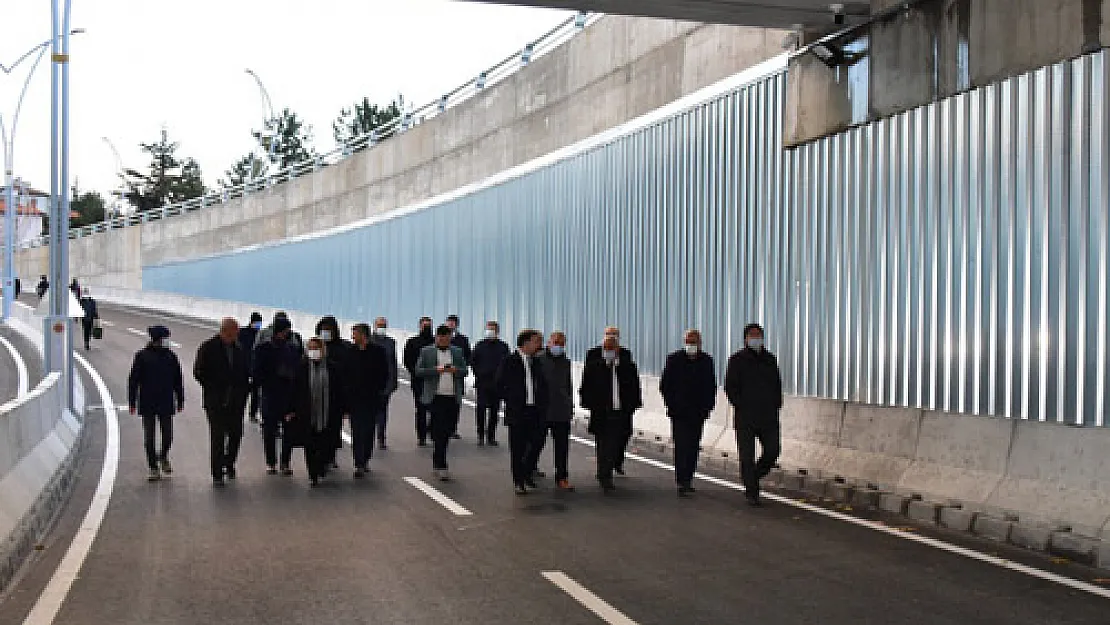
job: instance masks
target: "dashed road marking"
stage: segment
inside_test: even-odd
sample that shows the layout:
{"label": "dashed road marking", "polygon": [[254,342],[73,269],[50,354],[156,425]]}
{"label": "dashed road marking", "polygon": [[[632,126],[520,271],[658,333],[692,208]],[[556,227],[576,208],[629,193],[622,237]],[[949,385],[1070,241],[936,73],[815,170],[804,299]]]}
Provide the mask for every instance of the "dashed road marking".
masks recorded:
{"label": "dashed road marking", "polygon": [[405,477],[404,480],[454,514],[458,516],[472,516],[472,512],[463,507],[422,480],[415,477]]}
{"label": "dashed road marking", "polygon": [[636,622],[626,616],[564,573],[557,571],[543,571],[542,576],[565,592],[605,622],[614,625],[636,625]]}

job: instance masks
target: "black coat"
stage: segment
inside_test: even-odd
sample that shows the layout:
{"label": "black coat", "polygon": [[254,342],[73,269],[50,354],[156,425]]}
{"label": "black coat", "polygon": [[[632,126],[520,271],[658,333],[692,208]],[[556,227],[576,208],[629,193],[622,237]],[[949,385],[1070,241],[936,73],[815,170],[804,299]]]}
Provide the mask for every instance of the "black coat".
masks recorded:
{"label": "black coat", "polygon": [[543,365],[543,370],[546,380],[549,400],[547,414],[547,422],[570,422],[573,418],[575,406],[573,394],[572,367],[569,358],[565,356],[555,357],[545,350],[539,357]]}
{"label": "black coat", "polygon": [[184,401],[183,376],[177,356],[169,348],[161,348],[148,345],[136,354],[128,379],[128,405],[136,409],[140,415],[171,415],[182,408]]}
{"label": "black coat", "polygon": [[404,347],[403,359],[403,363],[410,375],[410,379],[416,384],[419,380],[415,373],[416,366],[421,352],[425,347],[434,344],[434,337],[430,330],[413,336],[408,339]]}
{"label": "black coat", "polygon": [[[283,425],[283,436],[288,436],[293,446],[305,446],[311,431],[311,390],[309,368],[312,364],[309,359],[303,358],[297,368],[293,391],[294,418]],[[341,372],[332,362],[325,360],[323,366],[327,366],[329,381],[329,402],[328,421],[325,432],[336,432],[341,428],[343,416],[349,413],[347,402],[346,383]]]}
{"label": "black coat", "polygon": [[258,345],[254,352],[252,377],[254,384],[262,389],[261,409],[264,419],[278,419],[294,411],[294,385],[298,369],[301,365],[302,351],[289,341],[280,344],[270,341]]}
{"label": "black coat", "polygon": [[451,340],[451,345],[457,347],[462,351],[464,359],[468,365],[470,364],[472,353],[470,342],[467,336],[461,333],[456,333]]}
{"label": "black coat", "polygon": [[249,325],[240,328],[237,340],[239,346],[245,355],[248,368],[248,373],[253,369],[253,363],[254,347],[258,336],[259,330]]}
{"label": "black coat", "polygon": [[384,398],[389,393],[390,369],[385,349],[373,343],[369,343],[365,350],[354,347],[348,357],[348,367],[342,373],[348,386],[348,400],[351,410],[374,410],[381,406]]}
{"label": "black coat", "polygon": [[503,360],[509,356],[512,351],[507,343],[499,339],[491,338],[485,338],[476,344],[471,354],[470,366],[475,376],[476,386],[484,389],[489,389],[496,386],[497,372]]}
{"label": "black coat", "polygon": [[765,350],[753,350],[745,348],[732,355],[727,365],[724,389],[729,400],[735,409],[734,427],[743,422],[761,424],[777,422],[779,413],[783,403],[783,396],[781,376],[777,361],[773,354]]}
{"label": "black coat", "polygon": [[664,366],[659,388],[667,408],[668,414],[672,419],[692,420],[707,419],[715,404],[717,391],[714,364],[712,357],[702,351],[692,358],[682,349],[669,355]]}
{"label": "black coat", "polygon": [[[604,412],[611,411],[613,407],[612,368],[601,356],[585,361],[579,393],[581,406],[592,412]],[[621,411],[629,414],[643,406],[641,385],[637,367],[631,359],[620,356],[616,369]]]}
{"label": "black coat", "polygon": [[[527,407],[526,369],[522,354],[515,352],[503,360],[496,375],[496,389],[498,397],[505,401],[505,426],[518,425]],[[543,366],[540,358],[532,358],[531,368],[536,423],[545,423],[549,398],[546,378],[543,371]]]}
{"label": "black coat", "polygon": [[390,394],[396,391],[398,387],[398,364],[396,342],[393,338],[387,335],[379,335],[375,334],[369,339],[372,343],[382,348],[386,354],[388,366],[388,378],[386,394]]}
{"label": "black coat", "polygon": [[242,415],[250,389],[249,384],[250,371],[247,354],[237,343],[231,347],[232,361],[228,360],[227,349],[218,335],[205,341],[198,349],[193,370],[194,378],[201,384],[203,407],[210,413],[217,412],[221,414]]}
{"label": "black coat", "polygon": [[90,325],[97,319],[99,318],[98,309],[96,300],[87,296],[80,298],[79,302],[84,312],[83,323]]}

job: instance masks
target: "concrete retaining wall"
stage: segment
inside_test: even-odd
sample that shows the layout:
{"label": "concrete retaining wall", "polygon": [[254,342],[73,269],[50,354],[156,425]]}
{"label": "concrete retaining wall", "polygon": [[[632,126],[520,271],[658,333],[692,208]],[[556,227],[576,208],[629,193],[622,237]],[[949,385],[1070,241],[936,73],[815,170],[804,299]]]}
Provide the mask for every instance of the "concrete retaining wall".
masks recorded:
{"label": "concrete retaining wall", "polygon": [[[342,225],[453,191],[617,126],[779,54],[787,31],[608,15],[560,47],[464,103],[404,133],[334,165],[250,196],[179,216],[70,241],[71,274],[85,284],[141,289],[142,267],[274,241]],[[25,284],[33,284],[49,267],[46,248],[19,251],[16,266]]]}
{"label": "concrete retaining wall", "polygon": [[[787,470],[806,469],[810,474],[827,478],[841,477],[850,485],[887,490],[943,504],[953,504],[1026,522],[1070,526],[1079,535],[1110,538],[1110,459],[1110,429],[1072,427],[1031,422],[938,413],[915,409],[874,406],[820,399],[790,397],[782,413],[783,452],[781,463]],[[225,315],[245,320],[256,309],[268,318],[276,311],[246,304],[169,294],[102,287],[99,295],[104,301],[215,321]],[[716,409],[705,427],[703,465],[735,467],[737,455],[730,410],[721,392]],[[636,437],[643,445],[666,449],[670,444],[670,430],[655,376],[643,376],[645,407],[635,417]],[[319,316],[289,311],[295,328],[313,328]],[[393,336],[401,344],[409,335],[393,330]],[[340,320],[345,333],[356,320]],[[581,363],[574,363],[575,383],[580,377]],[[724,366],[724,356],[717,356],[718,366]]]}
{"label": "concrete retaining wall", "polygon": [[[68,410],[58,374],[53,372],[47,376],[26,396],[0,406],[0,593],[5,589],[17,572],[22,563],[49,529],[57,513],[68,498],[75,478],[75,467],[83,431],[82,420]],[[41,352],[42,341],[41,324],[34,324],[35,318],[28,307],[16,304],[17,311],[8,325],[34,342]],[[78,379],[76,383],[79,411],[83,413],[84,400],[83,389]]]}

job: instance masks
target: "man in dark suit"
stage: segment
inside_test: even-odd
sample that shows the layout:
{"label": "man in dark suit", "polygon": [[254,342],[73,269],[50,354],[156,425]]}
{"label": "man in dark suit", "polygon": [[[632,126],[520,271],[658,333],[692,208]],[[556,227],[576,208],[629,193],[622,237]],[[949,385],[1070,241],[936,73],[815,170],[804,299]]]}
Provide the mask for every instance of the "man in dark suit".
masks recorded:
{"label": "man in dark suit", "polygon": [[[617,351],[616,361],[624,363],[630,363],[635,366],[632,353],[620,344],[620,329],[615,326],[607,326],[604,331],[604,340],[613,339],[617,344],[616,353]],[[613,471],[619,475],[625,475],[624,466],[625,453],[633,432],[630,427],[615,456]],[[588,350],[584,363],[603,359],[603,347],[599,345]]]}
{"label": "man in dark suit", "polygon": [[[744,347],[731,356],[727,365],[724,386],[725,393],[734,409],[734,425],[741,465],[741,475],[749,505],[759,506],[760,479],[769,474],[781,452],[780,413],[784,400],[781,374],[775,356],[765,348],[763,327],[753,322],[744,328]],[[762,451],[760,457],[756,459],[756,439]]]}
{"label": "man in dark suit", "polygon": [[[458,331],[459,317],[454,314],[446,316],[445,325],[452,331],[451,345],[458,348],[462,352],[463,358],[469,367],[471,363],[472,353],[470,342],[467,336]],[[451,435],[451,439],[462,439],[457,429]]]}
{"label": "man in dark suit", "polygon": [[[262,315],[257,312],[252,312],[247,326],[239,328],[238,343],[246,358],[248,366],[248,372],[253,370],[253,362],[254,348],[263,320]],[[260,396],[258,388],[253,383],[250,389],[248,415],[252,423],[258,423],[259,401]]]}
{"label": "man in dark suit", "polygon": [[633,413],[642,406],[642,394],[638,371],[634,363],[621,357],[617,340],[611,336],[603,341],[601,358],[587,359],[584,366],[581,385],[579,390],[581,405],[590,412],[588,431],[596,437],[597,478],[604,490],[608,493],[616,488],[611,478],[619,457],[623,459],[624,447],[631,435]]}
{"label": "man in dark suit", "polygon": [[[173,415],[184,409],[184,392],[182,374],[178,358],[169,347],[169,329],[160,325],[149,327],[150,343],[136,354],[128,379],[128,402],[130,413],[140,415],[144,432],[144,443],[150,474],[148,480],[159,481],[163,475],[173,472],[168,457],[173,438]],[[155,427],[161,430],[161,442],[160,453],[155,451]]]}
{"label": "man in dark suit", "polygon": [[403,363],[408,372],[415,405],[415,426],[417,437],[417,446],[422,447],[426,446],[429,433],[429,407],[425,402],[425,395],[423,391],[425,379],[416,374],[416,370],[421,353],[427,347],[435,343],[432,328],[432,321],[430,317],[424,316],[419,319],[419,333],[409,338],[405,344],[403,354]]}
{"label": "man in dark suit", "polygon": [[398,388],[398,363],[396,341],[387,332],[387,319],[379,316],[375,321],[374,333],[370,340],[375,345],[385,350],[388,363],[388,381],[377,413],[376,428],[379,448],[383,450],[387,449],[386,429],[388,421],[388,407],[391,396]]}
{"label": "man in dark suit", "polygon": [[518,334],[516,351],[503,360],[497,375],[497,393],[505,402],[505,423],[510,432],[510,452],[513,483],[517,494],[523,495],[536,486],[532,478],[532,448],[542,443],[548,400],[547,384],[540,361],[534,356],[543,348],[543,334],[534,330],[524,330]]}
{"label": "man in dark suit", "polygon": [[672,353],[668,356],[661,377],[659,388],[667,408],[667,414],[671,420],[675,470],[679,496],[686,497],[695,492],[692,482],[696,469],[704,425],[715,405],[717,390],[713,358],[702,350],[702,338],[699,330],[691,329],[684,334],[684,349]]}
{"label": "man in dark suit", "polygon": [[203,390],[202,396],[210,433],[210,467],[214,484],[222,485],[225,474],[228,479],[236,479],[236,462],[243,434],[243,414],[250,388],[249,376],[250,370],[246,353],[238,342],[239,326],[234,319],[226,318],[221,321],[219,333],[202,343],[197,352],[193,373]]}

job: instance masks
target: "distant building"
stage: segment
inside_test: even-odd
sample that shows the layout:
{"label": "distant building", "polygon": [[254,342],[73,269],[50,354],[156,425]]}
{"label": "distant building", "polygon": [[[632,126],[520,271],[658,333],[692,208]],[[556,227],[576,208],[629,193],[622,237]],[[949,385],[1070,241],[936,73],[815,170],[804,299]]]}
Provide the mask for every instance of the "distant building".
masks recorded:
{"label": "distant building", "polygon": [[[16,178],[13,188],[16,210],[15,247],[36,239],[44,234],[45,217],[49,210],[50,198],[49,194],[35,189]],[[2,244],[5,234],[6,215],[8,208],[6,204],[7,194],[7,186],[0,186],[0,244]]]}

